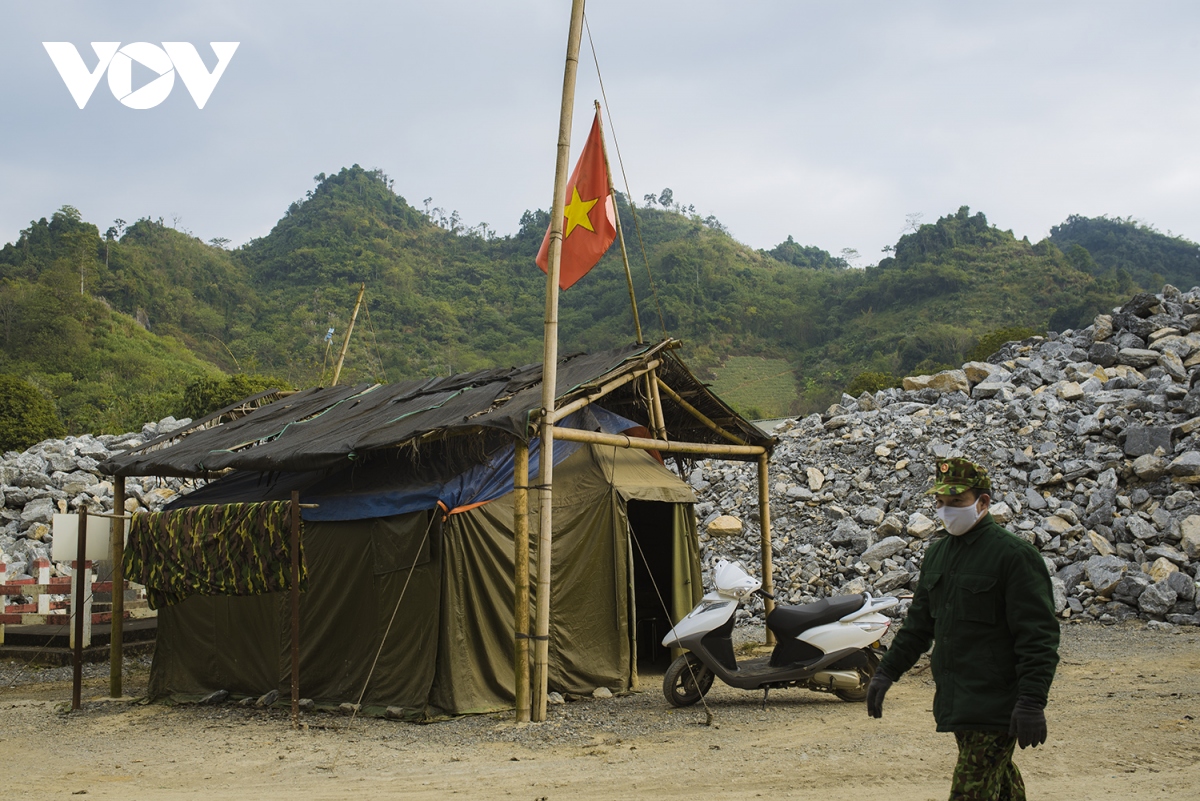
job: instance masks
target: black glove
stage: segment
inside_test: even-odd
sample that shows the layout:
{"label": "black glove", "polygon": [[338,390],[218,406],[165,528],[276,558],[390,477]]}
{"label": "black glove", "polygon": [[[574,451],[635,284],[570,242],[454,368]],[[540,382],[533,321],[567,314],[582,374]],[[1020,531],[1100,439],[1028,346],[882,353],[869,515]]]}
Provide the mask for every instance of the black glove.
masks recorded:
{"label": "black glove", "polygon": [[891,678],[877,670],[868,685],[866,700],[868,715],[873,718],[881,718],[883,701],[886,694],[894,682]]}
{"label": "black glove", "polygon": [[1021,749],[1031,746],[1035,747],[1046,742],[1047,736],[1047,727],[1044,711],[1045,702],[1029,696],[1019,696],[1011,716],[1009,734],[1016,737]]}

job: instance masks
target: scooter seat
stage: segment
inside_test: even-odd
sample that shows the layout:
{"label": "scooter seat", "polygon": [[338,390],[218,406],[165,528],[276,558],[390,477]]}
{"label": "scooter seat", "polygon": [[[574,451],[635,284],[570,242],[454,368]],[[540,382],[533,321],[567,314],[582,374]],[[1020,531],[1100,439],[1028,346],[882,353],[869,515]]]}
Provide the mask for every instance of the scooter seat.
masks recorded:
{"label": "scooter seat", "polygon": [[768,628],[783,637],[796,637],[802,632],[813,627],[833,622],[861,607],[864,601],[864,595],[859,594],[842,597],[826,598],[813,603],[796,606],[778,606],[767,616],[766,623]]}

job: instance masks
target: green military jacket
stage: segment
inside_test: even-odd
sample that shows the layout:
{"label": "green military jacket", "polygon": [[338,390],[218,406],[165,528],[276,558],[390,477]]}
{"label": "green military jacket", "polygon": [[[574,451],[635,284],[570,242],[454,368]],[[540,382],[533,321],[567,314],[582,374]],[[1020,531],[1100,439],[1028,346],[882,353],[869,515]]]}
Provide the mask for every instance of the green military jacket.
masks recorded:
{"label": "green military jacket", "polygon": [[1038,550],[997,524],[990,514],[962,536],[945,536],[930,545],[923,560],[918,587],[906,619],[878,668],[895,681],[935,642],[931,669],[936,686],[933,709],[938,731],[981,730],[1008,730],[1012,710],[1020,694],[1045,702],[1055,673],[1060,632],[1054,608],[1050,578]]}

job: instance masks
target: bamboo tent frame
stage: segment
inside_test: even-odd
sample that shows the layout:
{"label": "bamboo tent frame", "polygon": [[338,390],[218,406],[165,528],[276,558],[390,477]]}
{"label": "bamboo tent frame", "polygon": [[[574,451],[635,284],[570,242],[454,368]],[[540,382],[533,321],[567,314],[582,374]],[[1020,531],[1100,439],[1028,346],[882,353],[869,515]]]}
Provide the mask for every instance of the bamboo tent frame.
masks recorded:
{"label": "bamboo tent frame", "polygon": [[[123,497],[126,476],[166,476],[214,478],[234,470],[307,472],[351,459],[396,458],[428,463],[466,464],[507,443],[516,445],[514,476],[515,502],[514,540],[517,596],[514,610],[516,698],[517,715],[529,720],[538,709],[537,684],[530,685],[530,623],[518,610],[528,610],[531,594],[528,557],[531,548],[529,526],[529,445],[539,433],[538,403],[543,385],[541,363],[519,368],[481,371],[393,385],[334,386],[291,393],[267,391],[105,462],[99,468],[114,477],[114,496]],[[556,420],[595,403],[636,422],[662,418],[665,438],[642,438],[553,426],[553,438],[672,454],[684,460],[708,457],[758,463],[765,589],[772,591],[766,466],[775,440],[736,413],[691,372],[677,354],[680,342],[668,339],[653,344],[627,346],[603,353],[571,355],[558,360]],[[651,374],[663,390],[661,407],[647,394],[644,379]],[[547,583],[536,587],[548,599]]]}

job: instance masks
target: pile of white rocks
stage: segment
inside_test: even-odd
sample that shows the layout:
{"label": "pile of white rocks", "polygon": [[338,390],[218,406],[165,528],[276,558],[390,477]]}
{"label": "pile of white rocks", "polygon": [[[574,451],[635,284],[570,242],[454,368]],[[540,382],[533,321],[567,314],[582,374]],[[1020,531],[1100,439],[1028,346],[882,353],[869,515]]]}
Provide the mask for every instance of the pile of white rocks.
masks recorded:
{"label": "pile of white rocks", "polygon": [[[785,422],[774,431],[779,440],[770,465],[774,585],[781,603],[803,603],[831,595],[864,592],[905,595],[915,588],[924,550],[939,533],[929,495],[935,457],[963,456],[990,468],[995,519],[1038,548],[1052,577],[1057,612],[1064,618],[1112,622],[1138,617],[1163,625],[1200,625],[1196,602],[1200,563],[1200,361],[1200,287],[1185,293],[1167,285],[1159,295],[1139,294],[1111,314],[1099,315],[1089,328],[1009,343],[987,361],[933,375],[905,378],[903,388],[843,398],[827,412]],[[722,558],[737,558],[754,568],[760,557],[755,465],[703,460],[686,477],[698,492],[703,554],[707,566]]]}
{"label": "pile of white rocks", "polygon": [[[7,452],[0,461],[0,560],[6,564],[6,579],[29,578],[36,560],[50,559],[53,536],[51,525],[54,514],[76,511],[82,502],[95,511],[112,511],[113,487],[111,480],[97,471],[97,465],[109,458],[190,423],[190,419],[168,417],[158,422],[146,424],[141,431],[120,435],[85,436],[43,441],[21,453]],[[194,482],[182,479],[126,479],[125,511],[149,510],[157,511],[182,491],[186,491]],[[52,575],[71,575],[68,564],[52,562]]]}

